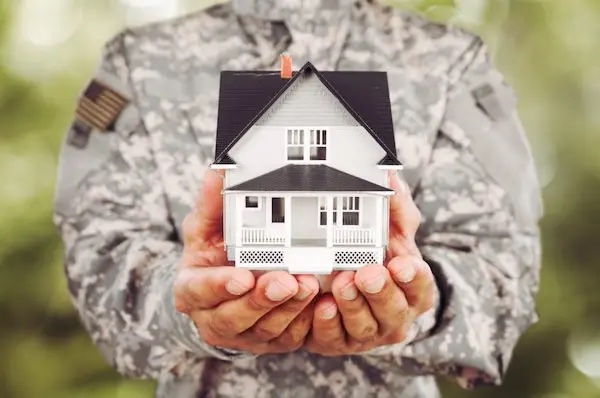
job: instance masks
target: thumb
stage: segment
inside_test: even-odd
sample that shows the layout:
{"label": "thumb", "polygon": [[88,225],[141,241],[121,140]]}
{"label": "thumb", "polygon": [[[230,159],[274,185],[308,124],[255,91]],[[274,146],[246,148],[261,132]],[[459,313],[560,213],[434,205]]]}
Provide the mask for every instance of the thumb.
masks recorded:
{"label": "thumb", "polygon": [[394,194],[390,198],[390,226],[398,231],[407,238],[414,238],[421,222],[421,213],[414,202],[408,185],[402,180],[394,170],[389,173],[390,187],[394,190]]}
{"label": "thumb", "polygon": [[196,218],[195,223],[196,229],[195,234],[199,239],[208,240],[216,233],[222,233],[223,223],[223,198],[222,194],[223,186],[223,175],[222,171],[207,170],[204,176],[203,187],[196,203],[195,212]]}

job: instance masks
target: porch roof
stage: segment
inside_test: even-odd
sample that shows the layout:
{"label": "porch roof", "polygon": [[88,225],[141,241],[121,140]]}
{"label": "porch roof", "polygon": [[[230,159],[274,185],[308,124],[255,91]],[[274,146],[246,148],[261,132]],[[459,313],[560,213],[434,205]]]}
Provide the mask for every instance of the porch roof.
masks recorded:
{"label": "porch roof", "polygon": [[261,192],[270,191],[274,192],[285,191],[289,192],[298,191],[329,192],[341,191],[342,192],[393,192],[390,189],[341,171],[325,165],[304,165],[290,164],[255,178],[229,188],[224,191],[256,191]]}

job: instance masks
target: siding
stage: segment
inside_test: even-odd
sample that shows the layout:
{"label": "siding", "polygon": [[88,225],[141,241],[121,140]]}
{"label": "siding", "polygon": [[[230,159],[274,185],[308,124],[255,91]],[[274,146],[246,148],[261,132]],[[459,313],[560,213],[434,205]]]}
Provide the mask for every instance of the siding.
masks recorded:
{"label": "siding", "polygon": [[259,120],[255,125],[284,126],[296,126],[300,125],[311,126],[321,125],[326,126],[359,126],[358,122],[351,116],[341,104],[320,81],[314,74],[301,77],[295,81],[293,86],[289,88]]}

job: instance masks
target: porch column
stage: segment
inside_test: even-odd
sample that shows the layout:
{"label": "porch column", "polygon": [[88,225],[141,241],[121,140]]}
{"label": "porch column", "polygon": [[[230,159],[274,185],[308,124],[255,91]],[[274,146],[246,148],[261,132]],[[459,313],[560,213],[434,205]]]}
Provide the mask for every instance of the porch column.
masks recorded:
{"label": "porch column", "polygon": [[327,247],[333,247],[333,227],[334,229],[333,222],[333,202],[334,198],[332,196],[328,196],[326,199],[326,203],[327,231]]}
{"label": "porch column", "polygon": [[383,237],[384,231],[383,218],[383,214],[384,208],[383,210],[384,197],[379,196],[375,198],[376,206],[376,219],[375,226],[376,230],[374,232],[375,246],[379,247],[383,246]]}
{"label": "porch column", "polygon": [[285,243],[285,247],[292,247],[292,197],[287,195],[284,199],[284,211]]}
{"label": "porch column", "polygon": [[235,238],[237,247],[241,247],[243,244],[242,234],[243,222],[243,212],[245,201],[245,196],[239,194],[235,196],[235,219],[234,223],[235,227]]}

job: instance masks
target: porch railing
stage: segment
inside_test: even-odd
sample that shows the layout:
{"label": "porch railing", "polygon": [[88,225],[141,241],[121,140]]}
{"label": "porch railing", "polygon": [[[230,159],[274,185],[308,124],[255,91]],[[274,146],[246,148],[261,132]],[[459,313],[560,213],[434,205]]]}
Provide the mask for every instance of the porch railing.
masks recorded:
{"label": "porch railing", "polygon": [[371,229],[359,228],[334,228],[333,233],[333,245],[374,245],[374,234]]}
{"label": "porch railing", "polygon": [[286,237],[284,232],[265,228],[253,228],[244,227],[242,230],[242,244],[254,244],[258,245],[262,244],[267,245],[281,245],[285,244]]}

